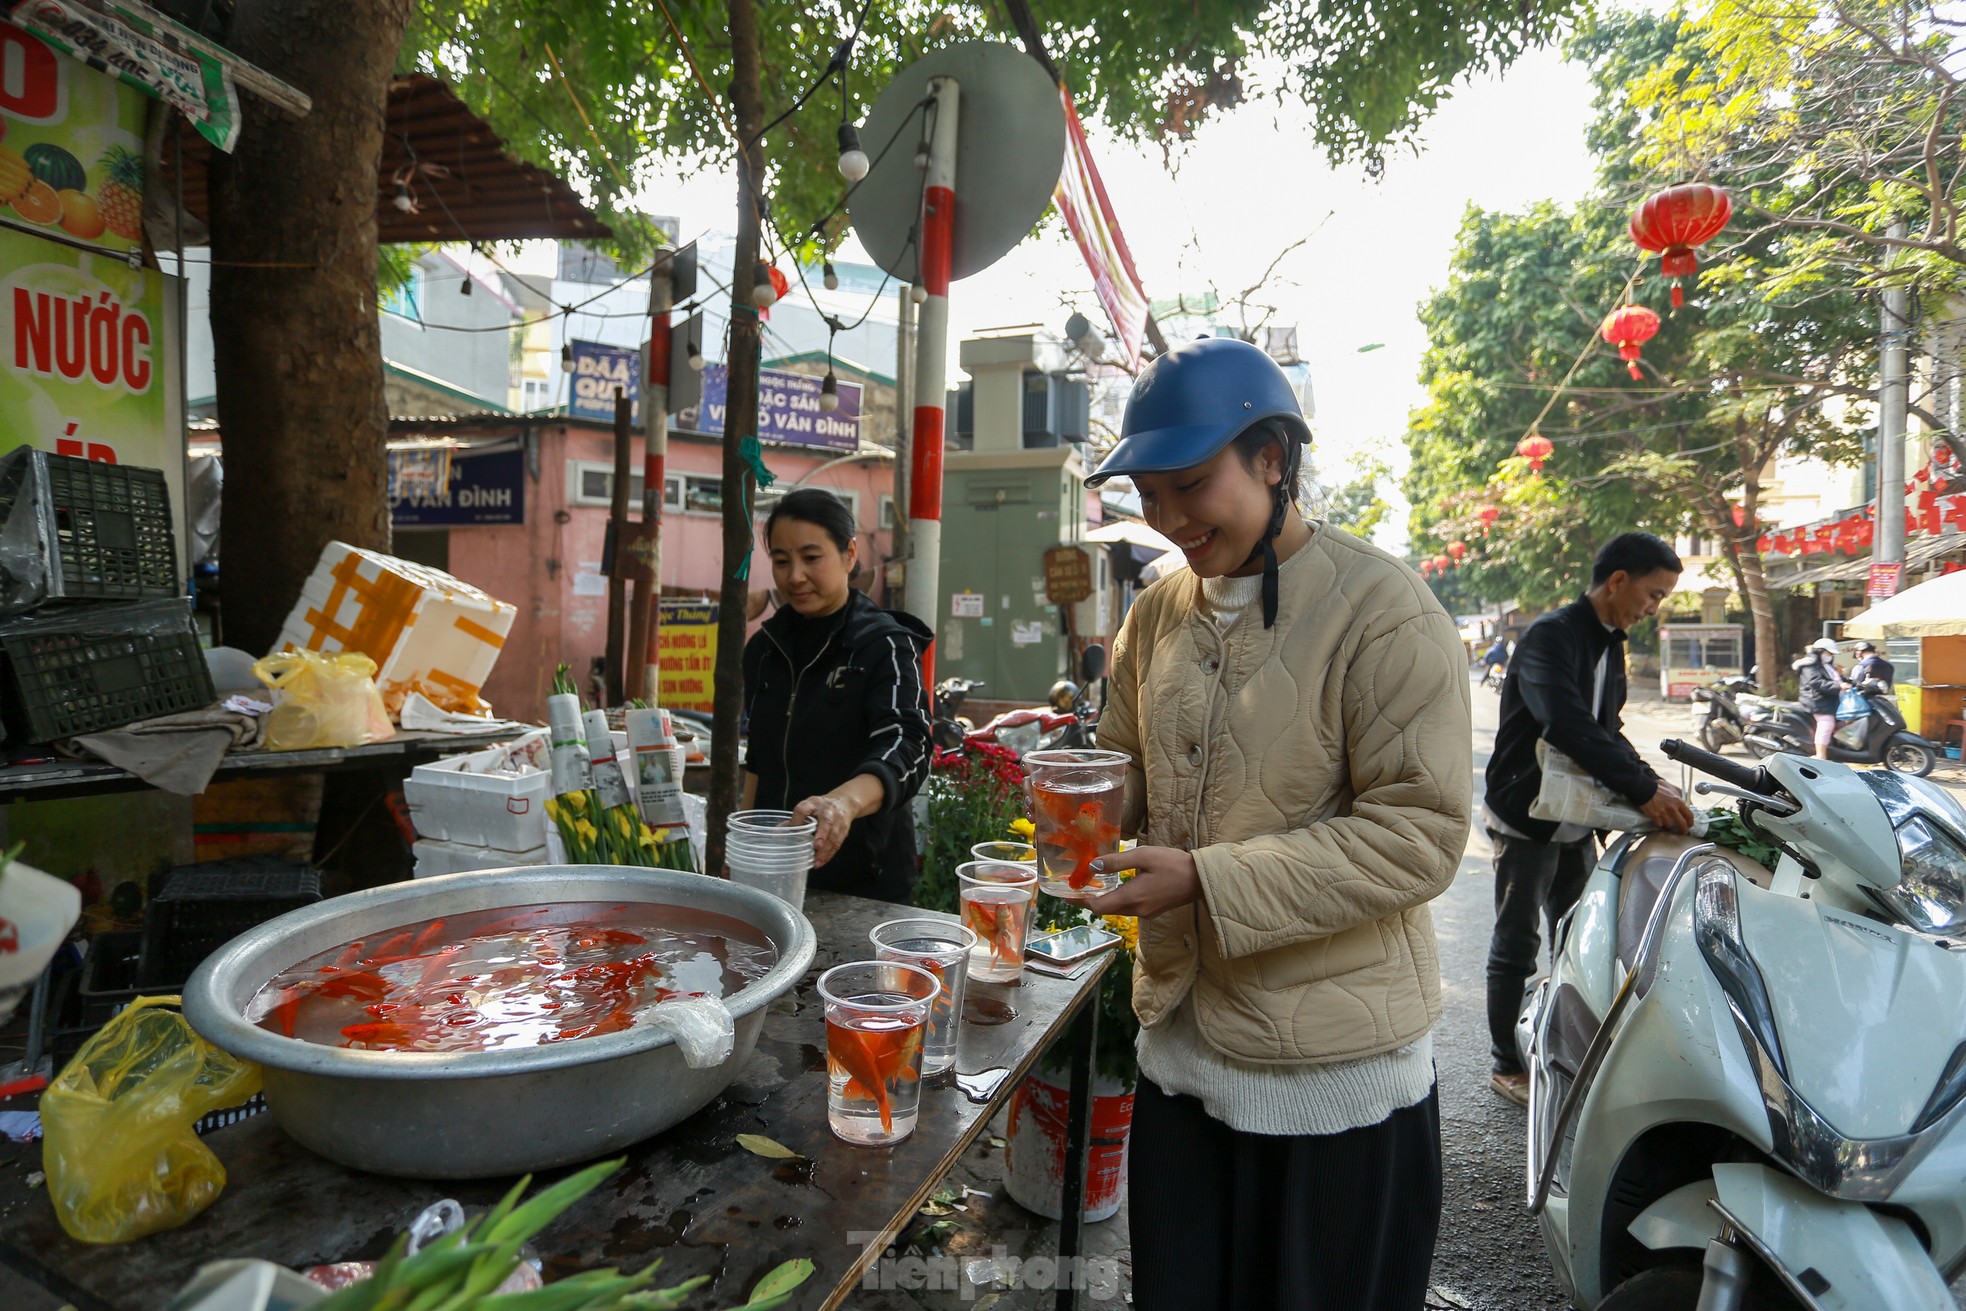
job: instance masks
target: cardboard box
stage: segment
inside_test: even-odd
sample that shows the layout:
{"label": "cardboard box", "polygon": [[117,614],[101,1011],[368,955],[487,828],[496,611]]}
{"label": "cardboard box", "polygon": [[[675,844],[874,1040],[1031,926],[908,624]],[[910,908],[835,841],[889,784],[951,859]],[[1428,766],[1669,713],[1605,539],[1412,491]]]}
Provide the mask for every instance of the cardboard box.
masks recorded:
{"label": "cardboard box", "polygon": [[377,684],[393,718],[410,691],[420,691],[441,709],[478,714],[487,708],[478,695],[516,618],[516,607],[496,599],[442,571],[338,542],[329,542],[285,622],[275,650],[292,647],[327,652],[356,651],[370,656],[378,665]]}

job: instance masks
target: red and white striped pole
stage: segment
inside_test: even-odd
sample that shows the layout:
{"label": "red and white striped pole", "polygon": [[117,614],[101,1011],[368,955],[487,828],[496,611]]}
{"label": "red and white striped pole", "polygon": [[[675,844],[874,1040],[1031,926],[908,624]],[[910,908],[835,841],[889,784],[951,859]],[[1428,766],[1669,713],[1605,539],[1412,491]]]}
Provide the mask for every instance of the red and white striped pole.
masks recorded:
{"label": "red and white striped pole", "polygon": [[661,518],[665,488],[669,385],[672,354],[671,305],[672,299],[671,264],[659,263],[651,275],[651,334],[643,376],[642,399],[645,438],[643,519],[648,528],[648,577],[645,619],[640,636],[640,660],[630,661],[630,668],[641,667],[639,695],[651,705],[659,704],[659,650],[661,578]]}
{"label": "red and white striped pole", "polygon": [[[919,236],[919,285],[927,295],[918,312],[908,516],[911,553],[905,576],[904,609],[937,630],[949,295],[956,210],[955,181],[959,87],[954,79],[942,77],[930,81],[933,109]],[[923,683],[932,691],[934,680],[934,644],[923,656]]]}

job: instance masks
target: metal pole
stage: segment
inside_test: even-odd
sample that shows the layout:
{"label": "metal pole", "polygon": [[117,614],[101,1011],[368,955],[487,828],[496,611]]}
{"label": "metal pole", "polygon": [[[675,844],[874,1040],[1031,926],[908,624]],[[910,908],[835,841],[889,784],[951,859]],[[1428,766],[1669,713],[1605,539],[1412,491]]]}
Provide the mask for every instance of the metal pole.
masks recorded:
{"label": "metal pole", "polygon": [[893,500],[896,510],[892,538],[892,558],[905,562],[909,557],[908,515],[910,504],[911,443],[909,430],[914,402],[913,359],[916,317],[911,285],[900,285],[897,289],[897,312]]}
{"label": "metal pole", "polygon": [[[1902,563],[1905,557],[1905,457],[1904,444],[1908,399],[1909,296],[1902,284],[1888,285],[1881,297],[1880,324],[1880,364],[1877,478],[1873,560],[1878,563]],[[1892,237],[1905,238],[1907,225],[1897,221],[1889,230]]]}
{"label": "metal pole", "polygon": [[[913,394],[909,529],[912,552],[905,581],[904,608],[935,629],[938,603],[949,289],[953,250],[959,86],[954,79],[943,77],[931,81],[934,119],[927,163],[920,234],[920,280],[927,297],[920,305]],[[934,645],[923,656],[924,686],[934,686]]]}
{"label": "metal pole", "polygon": [[610,705],[619,705],[625,698],[624,670],[626,649],[626,578],[619,555],[626,544],[631,466],[631,426],[632,404],[624,388],[617,388],[615,404],[613,479],[609,528],[615,555],[610,561],[606,613],[605,694]]}
{"label": "metal pole", "polygon": [[642,396],[645,436],[642,517],[646,529],[647,583],[637,585],[630,627],[629,687],[639,689],[638,695],[652,705],[658,704],[661,573],[661,517],[665,491],[668,408],[672,338],[670,311],[673,299],[672,265],[667,259],[656,266],[651,275],[650,304],[651,329],[648,357],[644,364]]}

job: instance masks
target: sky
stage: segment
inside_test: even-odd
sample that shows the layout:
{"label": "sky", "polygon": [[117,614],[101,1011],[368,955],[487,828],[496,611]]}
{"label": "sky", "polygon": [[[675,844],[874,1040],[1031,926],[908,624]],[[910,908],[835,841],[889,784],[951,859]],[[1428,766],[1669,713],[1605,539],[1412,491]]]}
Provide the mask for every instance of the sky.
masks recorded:
{"label": "sky", "polygon": [[[1316,465],[1326,482],[1342,482],[1357,456],[1372,452],[1402,470],[1405,415],[1424,397],[1416,376],[1426,341],[1415,309],[1445,278],[1454,235],[1468,206],[1512,210],[1542,199],[1573,201],[1588,191],[1593,167],[1582,136],[1591,112],[1586,72],[1548,50],[1529,53],[1503,76],[1477,78],[1462,86],[1426,125],[1419,152],[1392,157],[1380,180],[1368,179],[1359,167],[1330,168],[1312,145],[1301,108],[1257,99],[1206,124],[1168,166],[1158,146],[1139,147],[1090,130],[1093,151],[1149,297],[1195,296],[1213,288],[1226,300],[1259,280],[1272,261],[1301,237],[1306,241],[1279,264],[1263,298],[1279,306],[1274,324],[1296,324],[1316,399]],[[1059,330],[1073,307],[1104,323],[1089,276],[1063,225],[1054,220],[990,268],[956,284],[952,292],[949,377],[957,380],[956,343],[982,329],[1031,322]],[[657,181],[644,197],[648,211],[678,216],[684,237],[735,225],[735,177],[707,170]],[[841,257],[862,258],[851,238]]]}

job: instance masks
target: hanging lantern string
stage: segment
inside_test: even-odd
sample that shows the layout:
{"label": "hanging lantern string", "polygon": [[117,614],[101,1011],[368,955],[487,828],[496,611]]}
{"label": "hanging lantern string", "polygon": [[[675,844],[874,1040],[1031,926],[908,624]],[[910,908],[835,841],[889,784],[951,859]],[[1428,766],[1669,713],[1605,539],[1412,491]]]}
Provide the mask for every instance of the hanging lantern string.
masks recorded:
{"label": "hanging lantern string", "polygon": [[[1585,344],[1524,434],[1524,438],[1539,432],[1541,424],[1564,395],[1578,370],[1596,349],[1600,337],[1594,329],[1589,335]],[[1641,255],[1613,302],[1614,307],[1629,302],[1637,280],[1645,265],[1647,259]]]}

